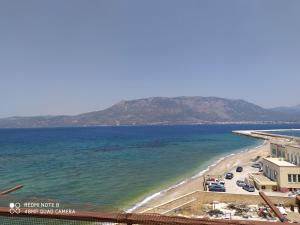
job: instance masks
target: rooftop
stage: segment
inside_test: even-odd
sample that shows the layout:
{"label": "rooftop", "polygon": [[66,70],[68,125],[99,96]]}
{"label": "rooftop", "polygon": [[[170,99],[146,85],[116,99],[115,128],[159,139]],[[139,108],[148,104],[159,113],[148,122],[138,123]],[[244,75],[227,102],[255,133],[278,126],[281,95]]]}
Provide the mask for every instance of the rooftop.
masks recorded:
{"label": "rooftop", "polygon": [[264,160],[271,162],[277,165],[278,166],[291,167],[295,167],[297,166],[293,164],[287,161],[286,161],[282,158],[274,158],[268,157],[270,158],[264,158]]}
{"label": "rooftop", "polygon": [[254,181],[261,185],[267,185],[276,186],[277,184],[277,182],[271,180],[267,177],[262,174],[258,173],[255,173],[251,174],[251,175]]}

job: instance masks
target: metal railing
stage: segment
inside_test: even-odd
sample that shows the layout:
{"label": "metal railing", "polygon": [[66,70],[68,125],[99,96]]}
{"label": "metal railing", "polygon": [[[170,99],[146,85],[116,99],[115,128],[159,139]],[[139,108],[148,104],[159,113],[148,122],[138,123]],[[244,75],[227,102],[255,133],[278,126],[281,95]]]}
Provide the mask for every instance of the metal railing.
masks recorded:
{"label": "metal railing", "polygon": [[[21,208],[16,212],[12,212],[10,207],[0,207],[0,217],[6,218],[6,220],[20,218],[32,219],[37,218],[51,220],[55,221],[60,220],[75,221],[96,222],[105,223],[112,223],[132,225],[132,224],[155,225],[169,225],[173,224],[178,225],[247,225],[281,225],[282,223],[278,222],[256,221],[216,219],[200,218],[191,218],[180,216],[168,216],[159,214],[141,213],[134,213],[116,212],[112,213],[106,212],[77,211],[73,213],[63,212],[42,213],[41,211],[37,210],[35,211],[30,208]],[[265,193],[260,193],[262,197],[272,209],[279,218],[283,217],[278,210],[264,194]],[[24,186],[21,185],[16,186],[16,187],[0,192],[0,197],[3,197],[12,192],[18,190]],[[9,222],[5,224],[19,224],[17,223]],[[45,224],[47,223],[40,222],[37,224]],[[56,224],[55,222],[50,224]],[[33,222],[28,224],[34,224]],[[59,221],[57,223],[60,224]]]}
{"label": "metal railing", "polygon": [[95,222],[121,223],[130,225],[135,224],[154,225],[169,225],[173,224],[178,225],[239,225],[280,225],[283,223],[277,222],[251,221],[239,220],[210,219],[201,218],[190,218],[178,216],[168,216],[157,214],[149,214],[127,213],[112,213],[90,212],[79,211],[74,214],[54,214],[43,214],[39,212],[35,212],[30,214],[25,213],[26,209],[22,209],[19,214],[11,214],[8,207],[0,207],[0,216],[8,217],[12,218],[16,217],[35,218],[55,219],[64,220]]}

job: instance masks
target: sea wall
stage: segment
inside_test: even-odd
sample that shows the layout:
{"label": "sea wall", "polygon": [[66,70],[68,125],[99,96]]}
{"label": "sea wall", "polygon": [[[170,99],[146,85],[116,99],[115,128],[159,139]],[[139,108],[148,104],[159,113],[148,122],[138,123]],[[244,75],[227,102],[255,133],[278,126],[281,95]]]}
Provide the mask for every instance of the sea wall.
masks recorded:
{"label": "sea wall", "polygon": [[197,200],[198,198],[199,200],[199,193],[202,191],[196,191],[182,196],[173,200],[156,206],[145,210],[140,210],[137,212],[142,213],[155,213],[166,214],[178,208],[186,206],[192,204],[192,202]]}
{"label": "sea wall", "polygon": [[[212,201],[217,201],[227,203],[260,204],[266,204],[263,200],[259,195],[241,194],[235,194],[212,192],[196,191],[189,194],[185,195],[181,197],[149,209],[141,212],[146,213],[159,213],[164,214],[171,215],[175,213],[177,214],[185,211],[189,212],[198,211],[202,204],[208,204],[214,202]],[[296,198],[294,197],[269,196],[270,200],[275,204],[283,204],[287,206],[296,205]]]}
{"label": "sea wall", "polygon": [[[228,203],[230,202],[235,203],[256,204],[263,204],[264,202],[262,198],[259,195],[241,194],[222,193],[218,192],[206,192],[198,191],[197,196],[197,202],[202,203],[211,203],[212,201],[216,201]],[[296,198],[292,197],[271,196],[269,196],[270,200],[275,204],[284,203],[282,204],[291,205],[295,205],[296,201]]]}

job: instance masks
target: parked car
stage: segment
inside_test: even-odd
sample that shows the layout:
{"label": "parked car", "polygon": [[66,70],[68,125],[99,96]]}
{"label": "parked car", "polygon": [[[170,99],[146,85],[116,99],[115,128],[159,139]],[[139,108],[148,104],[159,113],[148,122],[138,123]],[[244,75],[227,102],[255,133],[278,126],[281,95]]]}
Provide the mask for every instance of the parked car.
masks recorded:
{"label": "parked car", "polygon": [[226,190],[224,186],[222,185],[213,185],[209,187],[209,191],[216,192],[225,192]]}
{"label": "parked car", "polygon": [[211,182],[208,184],[208,188],[212,186],[221,185],[217,182]]}
{"label": "parked car", "polygon": [[253,185],[245,184],[243,187],[243,189],[249,192],[254,192],[255,191],[255,187]]}
{"label": "parked car", "polygon": [[206,184],[209,185],[209,183],[214,182],[218,182],[218,179],[214,178],[209,178],[206,180]]}
{"label": "parked car", "polygon": [[243,171],[243,167],[239,166],[236,168],[236,172],[242,172]]}
{"label": "parked car", "polygon": [[295,196],[300,194],[300,190],[292,190],[294,191],[290,191],[288,194],[288,196]]}
{"label": "parked car", "polygon": [[256,168],[261,168],[261,163],[255,163],[251,165],[253,166],[251,167]]}
{"label": "parked car", "polygon": [[218,183],[222,185],[225,185],[225,181],[224,180],[220,180]]}
{"label": "parked car", "polygon": [[225,178],[226,179],[232,179],[234,177],[233,173],[226,173]]}
{"label": "parked car", "polygon": [[241,180],[237,180],[236,182],[237,186],[242,187],[247,184],[245,182]]}

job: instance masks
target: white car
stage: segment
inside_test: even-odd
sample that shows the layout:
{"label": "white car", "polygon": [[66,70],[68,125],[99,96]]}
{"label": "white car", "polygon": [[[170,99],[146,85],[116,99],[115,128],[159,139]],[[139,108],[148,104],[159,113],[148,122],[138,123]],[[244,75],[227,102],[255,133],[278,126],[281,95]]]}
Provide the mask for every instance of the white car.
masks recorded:
{"label": "white car", "polygon": [[220,185],[224,186],[225,185],[225,181],[220,180],[222,181],[217,181],[211,182],[207,185],[209,186],[218,185]]}
{"label": "white car", "polygon": [[219,184],[224,185],[225,185],[225,181],[224,180],[220,180],[219,183]]}
{"label": "white car", "polygon": [[219,183],[217,182],[212,182],[208,183],[209,188],[210,186],[219,185]]}

